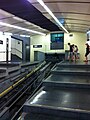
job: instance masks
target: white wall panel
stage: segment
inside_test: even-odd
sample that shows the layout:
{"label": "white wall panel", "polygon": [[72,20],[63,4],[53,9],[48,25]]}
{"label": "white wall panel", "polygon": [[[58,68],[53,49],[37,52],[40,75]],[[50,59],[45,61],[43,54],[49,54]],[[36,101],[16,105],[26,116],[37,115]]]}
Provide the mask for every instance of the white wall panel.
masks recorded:
{"label": "white wall panel", "polygon": [[7,37],[9,40],[9,44],[8,53],[9,51],[8,55],[9,53],[8,60],[11,60],[11,36],[4,35],[0,35],[0,40],[4,41],[3,42],[3,44],[0,44],[0,61],[6,61],[6,41]]}

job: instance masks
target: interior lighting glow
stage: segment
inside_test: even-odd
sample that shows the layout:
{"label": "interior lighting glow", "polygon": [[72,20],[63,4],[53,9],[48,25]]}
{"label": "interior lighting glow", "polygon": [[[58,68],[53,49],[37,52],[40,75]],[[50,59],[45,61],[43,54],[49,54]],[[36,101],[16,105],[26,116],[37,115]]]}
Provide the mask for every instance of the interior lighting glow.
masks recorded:
{"label": "interior lighting glow", "polygon": [[28,29],[17,26],[6,23],[2,22],[0,22],[0,25],[13,28],[25,31],[35,33],[36,34],[45,35],[45,33],[40,32]]}
{"label": "interior lighting glow", "polygon": [[37,0],[43,7],[53,18],[58,24],[58,26],[59,24],[61,28],[68,33],[69,33],[66,29],[59,21],[54,15],[52,12],[45,4],[42,0]]}
{"label": "interior lighting glow", "polygon": [[10,36],[14,34],[8,32],[4,32],[5,35],[9,35]]}
{"label": "interior lighting glow", "polygon": [[0,31],[0,35],[3,35],[3,32]]}
{"label": "interior lighting glow", "polygon": [[19,35],[22,37],[31,37],[28,35]]}

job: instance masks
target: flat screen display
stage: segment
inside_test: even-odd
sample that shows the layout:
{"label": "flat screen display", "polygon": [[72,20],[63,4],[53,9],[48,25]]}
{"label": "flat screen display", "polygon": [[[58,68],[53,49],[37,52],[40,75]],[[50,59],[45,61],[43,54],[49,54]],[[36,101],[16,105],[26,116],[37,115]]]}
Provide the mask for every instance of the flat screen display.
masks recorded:
{"label": "flat screen display", "polygon": [[51,50],[58,49],[64,49],[64,33],[51,33],[50,38],[51,36],[50,41],[50,48]]}

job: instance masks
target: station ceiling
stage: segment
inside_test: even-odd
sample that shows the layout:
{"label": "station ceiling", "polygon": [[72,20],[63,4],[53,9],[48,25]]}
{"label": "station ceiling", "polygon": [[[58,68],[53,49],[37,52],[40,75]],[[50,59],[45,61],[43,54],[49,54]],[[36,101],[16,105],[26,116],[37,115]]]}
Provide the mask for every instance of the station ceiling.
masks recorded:
{"label": "station ceiling", "polygon": [[[57,31],[64,31],[51,15],[45,10],[37,0],[0,0],[0,22],[2,22],[17,26],[27,29],[33,30],[36,31],[47,34],[47,33]],[[65,28],[68,32],[88,32],[86,31],[90,29],[90,0],[43,0],[43,1],[47,7],[51,10],[54,15],[58,20]],[[9,32],[15,34],[25,34],[29,35],[30,34],[31,36],[37,34],[32,32],[19,29],[3,25],[0,24],[0,31],[5,32]]]}

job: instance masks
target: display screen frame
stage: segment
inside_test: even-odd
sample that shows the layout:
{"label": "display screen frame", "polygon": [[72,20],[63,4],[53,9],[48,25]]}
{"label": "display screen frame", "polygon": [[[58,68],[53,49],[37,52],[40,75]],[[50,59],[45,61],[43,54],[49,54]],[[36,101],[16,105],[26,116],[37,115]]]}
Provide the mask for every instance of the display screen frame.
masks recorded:
{"label": "display screen frame", "polygon": [[64,33],[51,33],[50,36],[50,48],[51,50],[64,49]]}

